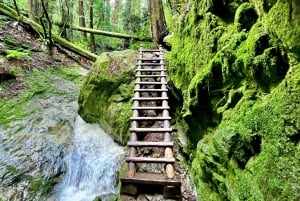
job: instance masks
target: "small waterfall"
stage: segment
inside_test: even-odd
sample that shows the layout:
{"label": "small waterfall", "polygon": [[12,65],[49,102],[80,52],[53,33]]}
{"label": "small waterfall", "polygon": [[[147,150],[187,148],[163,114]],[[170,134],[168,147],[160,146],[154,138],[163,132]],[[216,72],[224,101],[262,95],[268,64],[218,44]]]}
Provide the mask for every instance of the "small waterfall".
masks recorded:
{"label": "small waterfall", "polygon": [[59,201],[90,201],[99,196],[103,201],[107,201],[112,196],[116,194],[116,181],[117,177],[116,173],[120,166],[120,160],[122,157],[124,152],[122,148],[115,143],[110,136],[103,131],[97,124],[90,124],[86,123],[78,116],[75,122],[75,127],[74,144],[72,152],[67,157],[67,172],[64,180]]}

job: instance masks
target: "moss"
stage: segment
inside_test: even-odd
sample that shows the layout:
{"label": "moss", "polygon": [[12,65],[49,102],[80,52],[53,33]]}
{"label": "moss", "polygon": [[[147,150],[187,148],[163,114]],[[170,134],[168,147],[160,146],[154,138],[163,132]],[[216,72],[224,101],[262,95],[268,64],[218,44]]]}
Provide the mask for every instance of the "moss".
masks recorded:
{"label": "moss", "polygon": [[240,30],[244,29],[249,31],[258,18],[258,15],[253,4],[249,3],[245,3],[241,5],[240,5],[237,10],[235,14],[235,18],[234,21],[236,25],[237,26],[238,26]]}
{"label": "moss", "polygon": [[132,51],[121,52],[105,53],[100,56],[101,59],[94,64],[98,71],[89,73],[80,91],[79,104],[79,113],[87,122],[97,122],[107,133],[112,135],[114,139],[124,144],[128,139],[129,135],[129,131],[131,111],[131,98],[133,93],[135,74],[133,66],[135,63],[136,52]]}
{"label": "moss", "polygon": [[173,84],[171,89],[178,101],[173,114],[182,128],[180,132],[186,134],[188,144],[183,149],[187,161],[191,160],[191,173],[197,189],[199,200],[296,200],[300,199],[299,190],[299,161],[296,156],[300,156],[299,149],[300,138],[299,131],[299,89],[300,85],[299,56],[299,20],[296,16],[300,11],[299,1],[269,0],[259,1],[255,0],[244,3],[232,1],[224,1],[220,8],[232,9],[227,6],[232,3],[235,17],[234,23],[215,11],[213,0],[192,2],[190,9],[181,16],[181,21],[178,25],[171,40],[172,52],[168,54],[170,79]]}
{"label": "moss", "polygon": [[7,54],[6,57],[9,59],[25,59],[30,60],[31,58],[29,54],[29,53],[18,50],[6,50]]}

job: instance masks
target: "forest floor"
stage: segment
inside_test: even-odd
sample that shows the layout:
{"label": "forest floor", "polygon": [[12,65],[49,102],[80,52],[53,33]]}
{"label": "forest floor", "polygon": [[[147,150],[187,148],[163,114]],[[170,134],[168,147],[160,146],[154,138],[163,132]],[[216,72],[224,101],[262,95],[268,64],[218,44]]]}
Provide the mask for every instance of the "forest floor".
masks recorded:
{"label": "forest floor", "polygon": [[22,71],[26,72],[33,69],[44,69],[48,67],[59,66],[71,66],[75,64],[88,68],[91,65],[89,61],[79,56],[75,55],[62,47],[56,46],[52,49],[52,56],[49,50],[45,44],[46,42],[33,30],[29,26],[25,26],[17,22],[3,16],[0,16],[0,29],[1,27],[0,36],[0,84],[9,80],[9,85],[5,87],[5,89],[0,88],[0,97],[9,97],[16,96],[18,92],[25,86],[16,74]]}

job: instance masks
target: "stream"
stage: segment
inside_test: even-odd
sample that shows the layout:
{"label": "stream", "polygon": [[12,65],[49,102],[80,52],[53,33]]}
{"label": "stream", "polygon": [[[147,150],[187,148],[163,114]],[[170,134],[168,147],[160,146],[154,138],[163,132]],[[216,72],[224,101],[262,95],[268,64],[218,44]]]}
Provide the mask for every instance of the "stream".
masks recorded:
{"label": "stream", "polygon": [[[92,201],[97,197],[104,201],[108,200],[117,193],[116,187],[117,171],[119,167],[119,162],[123,155],[123,149],[119,146],[96,124],[87,124],[77,115],[79,87],[82,83],[82,78],[86,73],[79,70],[78,75],[71,74],[71,80],[67,80],[61,71],[35,71],[26,77],[36,82],[38,87],[35,92],[29,92],[30,97],[20,94],[26,99],[17,99],[15,104],[10,104],[12,100],[0,104],[0,115],[7,123],[0,125],[0,201],[8,200],[53,201]],[[72,80],[77,76],[81,81]]]}
{"label": "stream", "polygon": [[116,196],[117,192],[116,186],[117,178],[116,173],[120,165],[120,160],[124,152],[122,148],[115,143],[110,136],[103,131],[97,124],[88,124],[83,121],[79,115],[75,122],[75,127],[74,146],[72,152],[67,157],[67,174],[64,180],[62,193],[60,197],[60,201],[66,201],[70,200],[75,201],[90,201],[99,196],[102,201],[108,201],[112,196]]}

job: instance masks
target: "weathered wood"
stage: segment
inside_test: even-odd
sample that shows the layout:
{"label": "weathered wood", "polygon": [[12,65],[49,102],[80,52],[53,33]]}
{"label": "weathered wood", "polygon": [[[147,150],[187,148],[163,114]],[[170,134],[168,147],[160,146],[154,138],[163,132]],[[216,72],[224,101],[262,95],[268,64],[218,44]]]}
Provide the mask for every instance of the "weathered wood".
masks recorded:
{"label": "weathered wood", "polygon": [[167,97],[136,97],[138,98],[134,97],[133,100],[136,101],[134,100],[141,101],[155,101],[166,100],[169,98]]}
{"label": "weathered wood", "polygon": [[63,24],[58,22],[55,22],[54,24],[61,27],[62,26],[63,26],[70,29],[79,31],[87,33],[91,33],[93,34],[106,36],[120,38],[129,39],[133,39],[137,41],[146,41],[150,42],[153,40],[150,38],[143,38],[136,36],[124,33],[111,32],[107,31],[100,30],[88,28],[80,26],[67,24]]}
{"label": "weathered wood", "polygon": [[[1,13],[14,19],[18,21],[19,22],[30,25],[35,31],[39,33],[43,33],[43,29],[41,25],[40,25],[34,21],[22,15],[18,16],[17,12],[11,8],[7,6],[2,3],[0,3],[0,13]],[[92,61],[96,61],[98,57],[97,55],[82,49],[76,46],[72,43],[63,38],[62,38],[57,35],[53,33],[52,34],[52,38],[54,41],[54,42],[59,44],[65,48],[88,59]]]}
{"label": "weathered wood", "polygon": [[165,64],[157,63],[140,63],[136,65],[139,66],[139,65],[142,66],[160,66]]}
{"label": "weathered wood", "polygon": [[172,142],[157,142],[141,141],[130,141],[126,144],[129,146],[142,147],[173,147],[174,143]]}
{"label": "weathered wood", "polygon": [[136,75],[136,77],[145,78],[153,78],[162,77],[166,77],[166,75]]}
{"label": "weathered wood", "polygon": [[146,85],[157,85],[168,84],[165,82],[141,82],[143,81],[137,82],[136,80],[135,84]]}
{"label": "weathered wood", "polygon": [[151,107],[132,107],[133,110],[168,110],[171,108],[169,106],[165,107],[153,107],[149,106]]}
{"label": "weathered wood", "polygon": [[130,131],[139,133],[144,132],[154,132],[152,133],[157,132],[172,132],[172,128],[130,128]]}
{"label": "weathered wood", "polygon": [[132,117],[129,119],[136,121],[142,121],[155,120],[153,121],[158,120],[162,121],[165,120],[171,120],[171,117]]}
{"label": "weathered wood", "polygon": [[165,59],[163,58],[142,58],[137,60],[146,61],[160,61]]}
{"label": "weathered wood", "polygon": [[153,50],[149,49],[143,49],[140,51],[147,53],[158,52],[162,51],[159,49],[151,49]]}
{"label": "weathered wood", "polygon": [[136,120],[136,121],[140,120],[144,120],[142,121],[147,120],[171,120],[171,117],[159,117],[155,116],[157,117],[133,117],[129,118],[132,120]]}
{"label": "weathered wood", "polygon": [[181,181],[177,179],[167,179],[165,175],[152,173],[136,173],[136,176],[133,178],[129,177],[125,177],[127,176],[121,178],[122,183],[130,183],[143,184],[166,185],[175,186],[179,186],[181,185]]}
{"label": "weathered wood", "polygon": [[128,162],[145,163],[173,163],[175,162],[175,158],[152,158],[148,157],[150,158],[144,157],[126,157],[126,161]]}
{"label": "weathered wood", "polygon": [[165,89],[134,89],[134,91],[143,92],[166,92],[169,90]]}
{"label": "weathered wood", "polygon": [[137,71],[146,72],[153,72],[166,71],[166,69],[161,69],[163,68],[159,69],[145,68],[143,69],[137,69]]}

